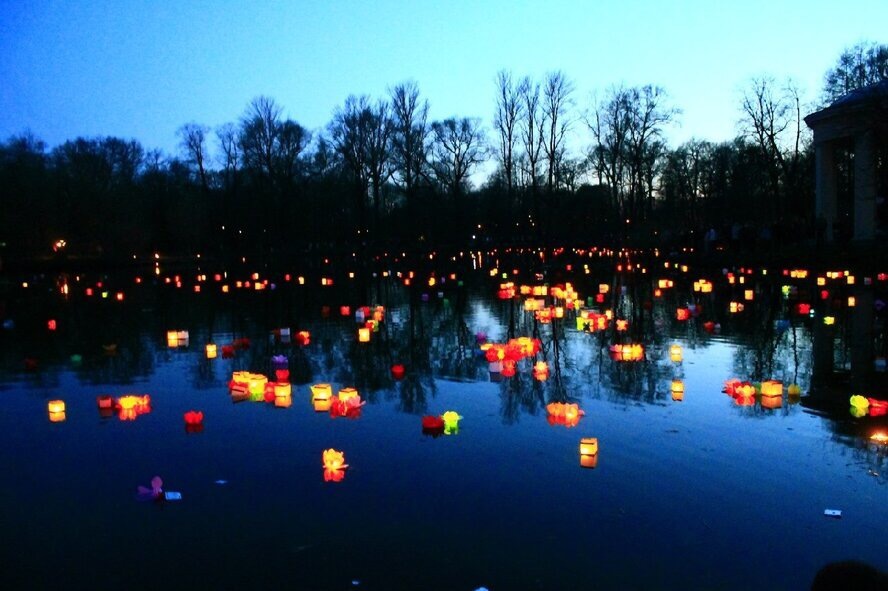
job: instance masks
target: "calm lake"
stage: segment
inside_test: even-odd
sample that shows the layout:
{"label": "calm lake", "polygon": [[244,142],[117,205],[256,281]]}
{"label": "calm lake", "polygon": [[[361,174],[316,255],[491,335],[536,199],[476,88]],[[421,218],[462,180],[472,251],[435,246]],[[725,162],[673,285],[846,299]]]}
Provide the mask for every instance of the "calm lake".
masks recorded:
{"label": "calm lake", "polygon": [[[0,579],[18,588],[133,589],[137,588],[448,589],[806,589],[820,566],[851,558],[888,570],[888,447],[870,438],[888,427],[884,414],[851,415],[851,394],[886,400],[886,391],[857,392],[835,381],[828,388],[812,388],[815,328],[831,313],[832,356],[840,373],[848,364],[847,326],[854,309],[845,305],[857,286],[838,276],[818,287],[816,277],[774,269],[698,271],[664,263],[604,272],[602,266],[553,263],[517,274],[474,256],[465,269],[424,271],[411,278],[406,268],[352,279],[345,273],[292,274],[190,269],[176,275],[165,270],[10,278],[6,291],[0,372],[0,526],[5,564]],[[270,377],[285,367],[292,393],[288,404],[231,394],[233,372],[249,371]],[[345,416],[312,404],[311,384],[356,388],[365,405]],[[521,356],[492,374],[487,352],[520,337],[538,339],[534,354]],[[723,390],[727,380],[783,382],[779,396],[731,396]],[[99,410],[98,396],[150,395],[150,411],[128,415],[117,408]],[[136,498],[155,475],[182,500]],[[348,469],[326,481],[322,451],[342,450]],[[461,415],[457,429],[423,429],[423,416]],[[575,403],[585,414],[573,420],[549,415],[550,402]],[[642,359],[624,362],[610,350],[614,344],[642,344]],[[598,454],[580,461],[580,439],[597,437]],[[378,324],[364,344],[357,333],[378,310]],[[48,402],[65,401],[64,419],[49,420]],[[186,429],[183,414],[201,410],[203,425]],[[581,314],[607,328],[582,331]],[[877,304],[887,282],[871,277]],[[207,343],[218,345],[217,357],[208,360]],[[393,376],[392,365],[404,365],[404,378]],[[168,331],[188,331],[171,344]]]}

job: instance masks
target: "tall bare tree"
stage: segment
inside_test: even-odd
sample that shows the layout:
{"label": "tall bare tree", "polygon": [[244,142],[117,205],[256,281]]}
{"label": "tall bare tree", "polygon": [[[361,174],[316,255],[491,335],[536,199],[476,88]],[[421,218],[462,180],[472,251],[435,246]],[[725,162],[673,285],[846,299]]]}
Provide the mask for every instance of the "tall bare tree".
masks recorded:
{"label": "tall bare tree", "polygon": [[416,82],[408,81],[397,85],[389,90],[391,108],[392,130],[392,148],[394,160],[394,172],[403,187],[408,199],[408,206],[417,185],[423,177],[427,159],[429,127],[428,122],[429,101],[420,99],[420,91]]}
{"label": "tall bare tree", "polygon": [[179,135],[181,147],[185,153],[186,159],[192,166],[196,167],[198,177],[201,187],[206,193],[209,189],[207,170],[205,165],[206,157],[206,141],[209,131],[209,127],[192,122],[182,126],[177,130],[177,135]]}
{"label": "tall bare tree", "polygon": [[444,188],[453,195],[460,195],[466,187],[468,178],[475,166],[484,161],[486,154],[486,144],[479,118],[450,118],[432,124],[432,130],[434,135],[432,168],[436,177]]}
{"label": "tall bare tree", "polygon": [[521,83],[515,83],[511,73],[502,69],[497,75],[496,80],[497,93],[496,98],[496,108],[494,116],[494,126],[498,135],[498,155],[503,171],[510,206],[515,179],[516,149],[519,137],[519,125],[522,118],[524,107],[521,92]]}
{"label": "tall bare tree", "polygon": [[243,162],[245,167],[262,174],[269,179],[274,178],[276,146],[280,129],[282,108],[271,97],[259,96],[252,100],[241,120],[240,140]]}
{"label": "tall bare tree", "polygon": [[545,119],[542,112],[540,90],[540,83],[532,81],[529,77],[524,77],[519,84],[519,93],[522,106],[522,117],[519,127],[520,142],[523,149],[521,160],[526,181],[530,188],[533,216],[538,221],[540,217],[539,191],[540,169],[544,136]]}
{"label": "tall bare tree", "polygon": [[544,145],[544,150],[547,162],[547,190],[551,195],[557,184],[557,173],[560,161],[563,157],[564,151],[564,138],[573,121],[568,112],[572,104],[571,95],[574,89],[573,85],[561,70],[547,74],[543,90],[543,96],[542,109],[545,120],[546,135]]}

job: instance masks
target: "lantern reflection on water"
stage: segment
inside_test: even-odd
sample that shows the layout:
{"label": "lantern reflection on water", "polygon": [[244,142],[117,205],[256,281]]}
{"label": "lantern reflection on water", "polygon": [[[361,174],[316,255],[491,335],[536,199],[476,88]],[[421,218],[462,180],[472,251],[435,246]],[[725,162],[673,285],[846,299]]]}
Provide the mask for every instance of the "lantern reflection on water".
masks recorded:
{"label": "lantern reflection on water", "polygon": [[682,401],[684,397],[684,386],[683,381],[679,380],[673,380],[671,384],[671,393],[673,401]]}
{"label": "lantern reflection on water", "polygon": [[623,345],[615,344],[610,347],[610,351],[612,358],[616,361],[629,362],[640,361],[644,359],[644,347],[640,344],[629,344]]}
{"label": "lantern reflection on water", "polygon": [[672,344],[669,350],[670,356],[671,361],[677,363],[682,362],[683,358],[683,354],[682,347],[677,344]]}
{"label": "lantern reflection on water", "polygon": [[568,427],[572,427],[577,425],[581,417],[585,414],[576,403],[568,403],[554,402],[548,404],[546,407],[548,414],[548,422],[553,425],[562,425]]}

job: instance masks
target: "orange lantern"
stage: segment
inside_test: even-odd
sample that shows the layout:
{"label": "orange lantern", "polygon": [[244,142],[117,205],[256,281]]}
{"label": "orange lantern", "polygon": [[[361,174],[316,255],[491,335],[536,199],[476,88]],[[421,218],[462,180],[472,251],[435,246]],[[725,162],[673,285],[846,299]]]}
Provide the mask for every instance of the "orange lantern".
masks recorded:
{"label": "orange lantern", "polygon": [[593,437],[581,438],[579,448],[579,452],[581,456],[596,455],[599,451],[597,438]]}
{"label": "orange lantern", "polygon": [[64,413],[66,410],[66,406],[64,400],[52,400],[48,402],[48,413]]}
{"label": "orange lantern", "polygon": [[318,384],[315,384],[310,387],[312,394],[312,399],[315,401],[329,401],[332,397],[332,386],[328,383],[322,383]]}

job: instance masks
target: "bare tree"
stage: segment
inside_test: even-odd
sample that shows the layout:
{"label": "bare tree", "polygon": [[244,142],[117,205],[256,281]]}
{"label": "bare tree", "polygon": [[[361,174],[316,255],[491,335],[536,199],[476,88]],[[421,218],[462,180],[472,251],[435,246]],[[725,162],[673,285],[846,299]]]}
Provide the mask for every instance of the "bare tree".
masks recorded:
{"label": "bare tree", "polygon": [[542,155],[545,119],[542,112],[540,94],[540,84],[534,82],[528,77],[524,77],[519,84],[518,90],[522,107],[522,117],[519,127],[520,142],[523,149],[523,153],[519,161],[530,188],[533,215],[534,219],[539,220],[541,215],[539,197],[540,166]]}
{"label": "bare tree", "polygon": [[205,192],[209,189],[208,177],[205,164],[206,158],[206,139],[209,132],[209,127],[192,122],[184,125],[178,129],[177,134],[180,138],[180,143],[181,147],[185,153],[187,161],[196,167],[199,181],[202,188]]}
{"label": "bare tree", "polygon": [[263,174],[270,179],[274,177],[276,145],[280,128],[282,108],[271,98],[260,96],[252,100],[241,120],[240,140],[243,162],[245,167]]}
{"label": "bare tree", "polygon": [[503,170],[510,207],[511,205],[511,197],[515,180],[515,154],[519,133],[519,124],[522,118],[524,107],[521,91],[521,83],[516,84],[513,80],[511,72],[502,69],[497,75],[496,80],[497,89],[496,108],[494,116],[494,125],[498,134],[498,154]]}
{"label": "bare tree", "polygon": [[547,162],[547,190],[551,195],[557,184],[557,171],[564,152],[564,138],[572,122],[567,110],[573,105],[570,97],[574,89],[573,85],[561,70],[547,74],[543,92],[542,112],[545,118],[546,135],[544,145],[544,150]]}
{"label": "bare tree", "polygon": [[226,123],[217,128],[215,132],[219,143],[220,153],[220,163],[222,166],[223,182],[226,189],[230,189],[234,186],[236,177],[241,165],[241,155],[238,128],[232,123]]}
{"label": "bare tree", "polygon": [[395,173],[402,184],[408,200],[408,207],[416,186],[423,177],[427,158],[427,139],[429,134],[428,117],[429,103],[425,100],[420,100],[419,88],[416,82],[408,81],[397,85],[389,90],[392,114],[392,145]]}
{"label": "bare tree", "polygon": [[479,118],[450,118],[431,125],[434,136],[433,150],[434,158],[432,165],[435,176],[447,191],[455,195],[461,194],[474,167],[485,160],[486,146]]}
{"label": "bare tree", "polygon": [[367,96],[356,97],[351,95],[346,100],[342,108],[337,109],[330,127],[331,140],[356,183],[356,202],[358,214],[362,223],[366,221],[364,202],[369,192],[372,196],[375,223],[378,227],[382,185],[386,182],[391,174],[391,144],[392,126],[388,102],[382,100],[373,105]]}
{"label": "bare tree", "polygon": [[888,79],[888,45],[864,41],[844,50],[834,67],[826,72],[821,102],[826,106],[845,94],[853,90]]}

